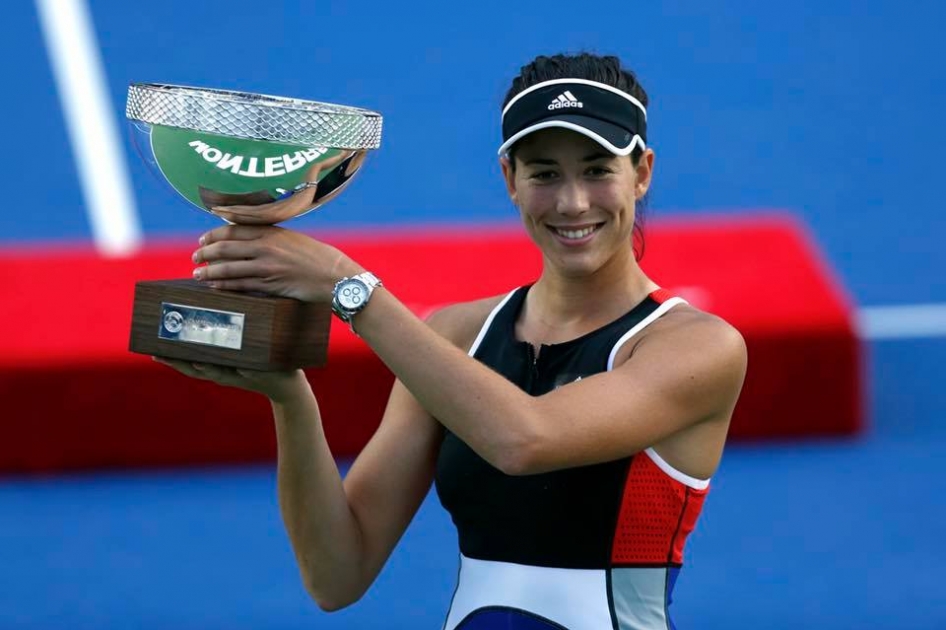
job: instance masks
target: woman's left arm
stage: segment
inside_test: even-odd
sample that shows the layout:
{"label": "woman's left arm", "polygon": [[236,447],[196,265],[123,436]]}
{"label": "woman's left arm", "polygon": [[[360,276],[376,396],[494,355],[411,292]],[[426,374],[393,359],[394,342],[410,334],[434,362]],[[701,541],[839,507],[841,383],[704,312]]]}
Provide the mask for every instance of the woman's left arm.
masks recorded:
{"label": "woman's left arm", "polygon": [[[692,425],[730,415],[742,385],[746,362],[745,346],[740,334],[722,320],[695,311],[677,314],[672,311],[651,326],[655,330],[637,343],[632,357],[610,372],[594,375],[537,397],[529,395],[434,332],[383,287],[375,291],[367,307],[353,318],[355,329],[428,412],[494,466],[509,474],[526,474],[617,459],[639,451]],[[251,226],[226,226],[206,234],[193,260],[210,264],[199,269],[198,278],[224,289],[255,290],[328,304],[336,280],[365,270],[335,248],[292,231]]]}
{"label": "woman's left arm", "polygon": [[613,460],[639,451],[699,422],[730,418],[741,388],[746,368],[746,349],[741,335],[722,320],[695,311],[665,314],[666,323],[636,344],[633,356],[613,370],[588,377],[534,398],[498,374],[433,334],[389,292],[380,291],[355,319],[356,330],[421,403],[435,417],[493,465],[508,474],[528,474]]}

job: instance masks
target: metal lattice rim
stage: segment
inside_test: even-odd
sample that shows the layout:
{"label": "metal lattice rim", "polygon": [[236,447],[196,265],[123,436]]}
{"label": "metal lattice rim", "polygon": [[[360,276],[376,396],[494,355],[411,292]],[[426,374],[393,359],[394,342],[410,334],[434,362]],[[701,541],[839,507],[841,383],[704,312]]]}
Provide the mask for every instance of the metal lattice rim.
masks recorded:
{"label": "metal lattice rim", "polygon": [[243,138],[346,149],[374,149],[379,147],[383,120],[380,113],[366,109],[330,103],[255,93],[157,83],[134,83],[129,86],[126,113],[128,120]]}

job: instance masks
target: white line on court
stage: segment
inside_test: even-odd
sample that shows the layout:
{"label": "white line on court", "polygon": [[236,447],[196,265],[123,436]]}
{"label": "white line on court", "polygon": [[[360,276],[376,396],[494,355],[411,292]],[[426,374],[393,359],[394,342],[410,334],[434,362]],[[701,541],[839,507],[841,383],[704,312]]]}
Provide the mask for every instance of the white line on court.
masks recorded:
{"label": "white line on court", "polygon": [[42,31],[63,109],[89,217],[94,241],[100,253],[107,256],[120,256],[132,254],[141,245],[142,237],[137,211],[114,114],[111,110],[105,75],[86,0],[36,0]]}
{"label": "white line on court", "polygon": [[856,311],[856,324],[862,338],[870,340],[879,340],[942,337],[946,336],[946,303],[862,307]]}

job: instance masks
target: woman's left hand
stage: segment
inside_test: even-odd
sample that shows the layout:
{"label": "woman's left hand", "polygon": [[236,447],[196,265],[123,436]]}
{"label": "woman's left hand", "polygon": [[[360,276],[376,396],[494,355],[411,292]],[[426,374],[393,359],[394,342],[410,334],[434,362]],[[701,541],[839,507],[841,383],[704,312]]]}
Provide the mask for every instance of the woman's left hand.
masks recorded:
{"label": "woman's left hand", "polygon": [[215,288],[240,291],[255,291],[311,302],[330,303],[335,283],[339,280],[365,270],[338,249],[294,231],[274,226],[228,225],[210,231],[201,237],[201,246],[192,256],[196,264],[208,263],[194,270],[195,278]]}

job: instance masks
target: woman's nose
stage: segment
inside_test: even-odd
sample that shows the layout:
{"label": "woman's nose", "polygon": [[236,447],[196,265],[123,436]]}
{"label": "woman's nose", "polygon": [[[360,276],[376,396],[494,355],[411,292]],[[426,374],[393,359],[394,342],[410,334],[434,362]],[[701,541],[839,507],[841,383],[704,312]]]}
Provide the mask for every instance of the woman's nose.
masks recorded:
{"label": "woman's nose", "polygon": [[567,183],[560,187],[557,203],[557,209],[559,213],[568,216],[575,216],[580,215],[587,211],[590,207],[589,195],[580,182],[572,182]]}

